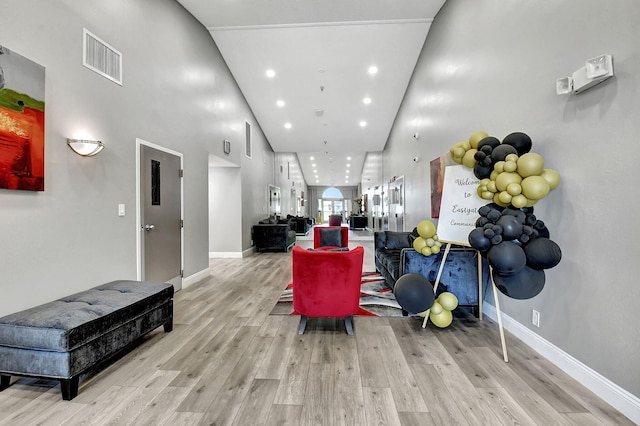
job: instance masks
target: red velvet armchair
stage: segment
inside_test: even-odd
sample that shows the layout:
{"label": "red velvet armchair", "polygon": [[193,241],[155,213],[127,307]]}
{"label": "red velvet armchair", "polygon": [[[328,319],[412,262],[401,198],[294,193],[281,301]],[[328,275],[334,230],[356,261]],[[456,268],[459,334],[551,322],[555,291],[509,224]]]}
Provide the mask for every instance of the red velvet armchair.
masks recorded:
{"label": "red velvet armchair", "polygon": [[314,249],[327,249],[344,248],[348,247],[348,234],[349,230],[347,227],[337,226],[317,226],[313,228],[314,230]]}
{"label": "red velvet armchair", "polygon": [[363,264],[364,248],[359,246],[349,251],[310,251],[295,245],[292,252],[293,276],[293,304],[294,312],[301,315],[298,333],[303,334],[306,327],[307,317],[317,317],[344,318],[347,334],[353,335],[353,329],[352,316],[358,312],[359,306],[362,270]]}

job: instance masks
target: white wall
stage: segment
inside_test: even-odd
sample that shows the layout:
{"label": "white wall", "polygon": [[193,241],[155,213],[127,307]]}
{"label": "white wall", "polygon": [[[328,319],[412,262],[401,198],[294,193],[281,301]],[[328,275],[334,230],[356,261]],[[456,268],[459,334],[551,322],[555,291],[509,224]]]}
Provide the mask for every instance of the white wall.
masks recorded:
{"label": "white wall", "polygon": [[[640,228],[637,224],[640,149],[637,142],[640,131],[640,50],[638,46],[638,27],[640,23],[640,3],[632,0],[605,2],[594,0],[551,1],[448,0],[434,21],[384,153],[384,181],[397,174],[406,176],[407,229],[430,216],[428,161],[447,152],[452,145],[469,137],[475,130],[484,130],[500,139],[516,130],[531,135],[534,151],[544,156],[546,167],[558,170],[562,177],[562,185],[535,206],[536,215],[548,225],[552,239],[562,247],[563,259],[557,267],[546,271],[546,285],[542,293],[530,300],[500,299],[504,312],[564,351],[636,396],[640,396],[640,308],[640,261]],[[578,96],[556,96],[555,79],[571,74],[589,58],[607,53],[613,54],[616,77]],[[541,328],[531,327],[531,309],[541,311]],[[410,159],[419,154],[424,160],[416,165]],[[418,131],[421,137],[417,143],[411,136]]]}
{"label": "white wall", "polygon": [[[185,276],[196,275],[208,269],[209,236],[208,225],[208,154],[222,157],[222,139],[232,140],[232,158],[249,176],[243,179],[245,186],[272,180],[273,162],[257,169],[254,178],[250,161],[241,154],[245,120],[256,121],[206,29],[173,0],[50,1],[46,0],[3,0],[0,16],[0,44],[46,67],[45,191],[40,193],[0,190],[0,232],[3,242],[0,246],[0,316],[116,279],[136,279],[135,170],[135,142],[138,137],[184,154]],[[123,86],[116,85],[82,66],[82,42],[83,26],[123,53]],[[66,139],[82,128],[107,146],[97,157],[80,158],[66,146]],[[243,233],[248,232],[245,224],[258,217],[249,195],[243,194]],[[253,131],[254,149],[260,153],[271,149],[255,121]],[[118,218],[117,207],[121,202],[127,206],[127,216]],[[248,236],[243,246],[249,247]]]}

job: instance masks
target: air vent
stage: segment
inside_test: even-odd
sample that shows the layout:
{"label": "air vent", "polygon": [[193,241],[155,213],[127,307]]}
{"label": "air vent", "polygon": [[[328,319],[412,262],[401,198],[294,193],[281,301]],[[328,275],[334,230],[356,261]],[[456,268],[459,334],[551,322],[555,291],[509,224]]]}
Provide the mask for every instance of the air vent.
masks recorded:
{"label": "air vent", "polygon": [[106,78],[122,86],[122,54],[118,51],[94,35],[85,28],[84,30],[83,53],[83,65]]}

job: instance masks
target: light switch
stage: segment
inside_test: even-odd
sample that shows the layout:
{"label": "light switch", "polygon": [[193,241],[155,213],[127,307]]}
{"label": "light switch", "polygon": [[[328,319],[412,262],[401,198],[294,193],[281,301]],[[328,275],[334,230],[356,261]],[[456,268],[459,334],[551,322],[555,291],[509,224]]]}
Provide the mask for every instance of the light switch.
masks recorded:
{"label": "light switch", "polygon": [[118,207],[118,216],[125,216],[125,204],[119,204]]}

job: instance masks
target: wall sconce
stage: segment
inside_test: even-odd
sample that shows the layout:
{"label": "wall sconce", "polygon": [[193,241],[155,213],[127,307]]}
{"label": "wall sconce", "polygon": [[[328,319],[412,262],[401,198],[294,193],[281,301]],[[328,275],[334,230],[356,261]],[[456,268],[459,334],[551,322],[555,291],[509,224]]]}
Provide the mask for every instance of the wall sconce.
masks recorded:
{"label": "wall sconce", "polygon": [[73,139],[67,139],[67,143],[70,148],[79,155],[84,156],[93,156],[100,152],[104,148],[104,144],[100,141],[91,140]]}
{"label": "wall sconce", "polygon": [[578,94],[606,80],[614,75],[612,56],[607,54],[592,58],[587,60],[584,66],[573,73],[571,77],[565,77],[561,78],[556,81],[556,92],[558,95],[569,94]]}

